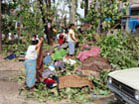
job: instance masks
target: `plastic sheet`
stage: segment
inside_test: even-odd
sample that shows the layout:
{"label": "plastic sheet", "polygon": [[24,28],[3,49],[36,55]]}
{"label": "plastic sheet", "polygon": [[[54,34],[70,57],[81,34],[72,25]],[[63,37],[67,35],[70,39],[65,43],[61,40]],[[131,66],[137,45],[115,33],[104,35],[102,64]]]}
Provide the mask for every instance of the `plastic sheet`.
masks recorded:
{"label": "plastic sheet", "polygon": [[79,60],[83,62],[84,60],[88,58],[94,56],[92,57],[96,57],[100,55],[100,48],[98,48],[94,46],[94,47],[91,48],[91,50],[87,51],[80,52],[78,56],[77,57]]}

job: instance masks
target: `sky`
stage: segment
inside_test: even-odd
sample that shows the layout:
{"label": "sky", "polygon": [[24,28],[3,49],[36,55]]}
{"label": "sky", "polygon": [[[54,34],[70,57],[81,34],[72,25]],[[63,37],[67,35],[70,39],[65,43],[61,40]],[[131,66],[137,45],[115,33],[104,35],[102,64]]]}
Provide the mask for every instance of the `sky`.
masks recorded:
{"label": "sky", "polygon": [[[64,9],[68,12],[70,11],[69,10],[68,5],[66,5],[64,4],[64,0],[56,0],[56,4],[58,1],[63,1],[59,3],[61,4],[58,5],[58,9],[62,9],[63,10]],[[84,9],[82,9],[80,8],[81,0],[78,0],[78,7],[77,11],[81,16],[82,18],[84,15]],[[6,0],[7,4],[9,0]],[[61,13],[59,11],[58,13],[61,15]],[[69,13],[67,15],[67,17],[69,17]],[[35,0],[30,0],[33,1]],[[4,2],[5,2],[5,1],[4,0]]]}
{"label": "sky", "polygon": [[[84,9],[82,9],[80,8],[81,0],[78,0],[78,7],[77,11],[81,16],[82,18],[84,15]],[[59,6],[58,4],[58,9],[64,9],[69,12],[69,10],[68,5],[65,5],[64,7],[64,1],[62,1],[62,4],[61,2]],[[58,0],[55,1],[58,2]],[[61,14],[60,11],[59,14]],[[66,16],[69,17],[69,15]]]}

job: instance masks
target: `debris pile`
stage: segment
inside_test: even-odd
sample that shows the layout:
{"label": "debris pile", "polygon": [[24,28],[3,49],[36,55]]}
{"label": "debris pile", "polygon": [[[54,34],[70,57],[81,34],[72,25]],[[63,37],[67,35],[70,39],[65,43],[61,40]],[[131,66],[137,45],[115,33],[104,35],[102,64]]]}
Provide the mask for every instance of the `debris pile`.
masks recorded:
{"label": "debris pile", "polygon": [[[44,71],[40,73],[42,73],[42,77],[41,82],[43,83],[36,85],[39,86],[43,86],[40,90],[38,86],[38,89],[39,91],[33,93],[37,94],[46,90],[44,89],[47,89],[48,96],[48,100],[49,98],[54,100],[54,95],[57,99],[68,99],[72,100],[73,99],[78,102],[79,100],[80,99],[76,96],[83,96],[85,97],[81,98],[82,103],[84,101],[89,101],[87,100],[94,98],[89,96],[91,96],[91,95],[96,89],[94,81],[95,81],[97,77],[99,80],[101,71],[109,69],[111,69],[111,67],[107,59],[100,57],[100,48],[99,48],[95,46],[84,45],[82,48],[81,52],[79,53],[77,57],[70,58],[68,55],[68,50],[66,49],[59,49],[59,46],[55,47],[55,48],[52,52],[48,51],[43,52],[44,57],[42,61],[43,61],[44,67]],[[39,95],[37,98],[41,99]]]}

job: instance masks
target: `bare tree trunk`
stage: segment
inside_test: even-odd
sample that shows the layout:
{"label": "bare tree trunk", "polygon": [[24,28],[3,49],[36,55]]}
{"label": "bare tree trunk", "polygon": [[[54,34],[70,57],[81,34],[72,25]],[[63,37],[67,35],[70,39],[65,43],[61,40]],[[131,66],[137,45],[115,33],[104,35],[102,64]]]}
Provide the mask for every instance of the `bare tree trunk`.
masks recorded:
{"label": "bare tree trunk", "polygon": [[[45,16],[43,8],[43,1],[42,0],[38,0],[40,4],[40,10],[42,15],[42,19],[44,26],[45,30],[44,33],[46,34],[48,42],[48,44],[51,44],[50,35],[52,34],[47,34],[47,30],[48,30],[47,24],[45,18]],[[48,0],[46,0],[46,1],[47,1]]]}
{"label": "bare tree trunk", "polygon": [[70,22],[75,24],[76,20],[75,19],[75,9],[76,5],[75,7],[76,3],[75,5],[76,1],[74,0],[72,0],[71,3],[71,21]]}
{"label": "bare tree trunk", "polygon": [[2,16],[1,11],[1,0],[0,1],[0,57],[2,54],[2,36],[1,25],[2,21],[1,23],[1,14]]}
{"label": "bare tree trunk", "polygon": [[48,4],[50,10],[51,7],[51,0],[48,0]]}
{"label": "bare tree trunk", "polygon": [[67,27],[67,17],[65,15],[64,20],[64,27]]}
{"label": "bare tree trunk", "polygon": [[[127,18],[126,25],[126,30],[127,32],[131,32],[131,29],[129,29],[129,18]],[[127,16],[130,15],[129,12],[129,6],[126,11],[126,14]]]}
{"label": "bare tree trunk", "polygon": [[88,7],[89,3],[88,5],[89,0],[85,0],[85,18],[87,16],[88,12]]}
{"label": "bare tree trunk", "polygon": [[71,3],[69,3],[69,23],[72,23],[72,18],[71,7]]}
{"label": "bare tree trunk", "polygon": [[[22,16],[20,16],[19,18],[20,24],[18,28],[17,26],[17,30],[18,38],[20,41],[21,34],[21,30],[22,20]],[[22,0],[21,0],[20,5],[20,10],[21,12],[23,7],[22,6]]]}

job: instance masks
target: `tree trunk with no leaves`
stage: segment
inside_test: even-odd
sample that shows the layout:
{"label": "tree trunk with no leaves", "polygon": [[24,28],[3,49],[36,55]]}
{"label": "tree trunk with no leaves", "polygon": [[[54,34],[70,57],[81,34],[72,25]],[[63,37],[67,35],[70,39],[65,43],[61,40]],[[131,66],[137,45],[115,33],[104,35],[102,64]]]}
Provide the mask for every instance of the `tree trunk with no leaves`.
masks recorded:
{"label": "tree trunk with no leaves", "polygon": [[88,7],[89,3],[88,5],[89,1],[90,0],[85,0],[85,18],[87,16],[88,12]]}
{"label": "tree trunk with no leaves", "polygon": [[[42,0],[38,0],[40,4],[40,10],[42,15],[42,20],[44,25],[45,30],[44,33],[46,34],[47,37],[47,40],[48,40],[48,44],[51,44],[50,37],[49,35],[51,35],[51,34],[47,34],[47,31],[48,29],[47,28],[49,27],[47,26],[47,22],[45,18],[45,13],[43,9],[43,5],[44,5]],[[46,2],[46,5],[47,3],[49,4],[50,7],[50,3],[48,3],[48,1],[47,0],[44,1]],[[50,2],[50,1],[49,2]]]}
{"label": "tree trunk with no leaves", "polygon": [[0,57],[2,54],[2,38],[1,25],[1,0],[0,1]]}
{"label": "tree trunk with no leaves", "polygon": [[76,21],[75,18],[75,11],[76,3],[75,5],[76,1],[74,0],[72,0],[71,3],[71,12],[70,17],[71,15],[70,19],[71,17],[70,23],[74,23],[74,25]]}

